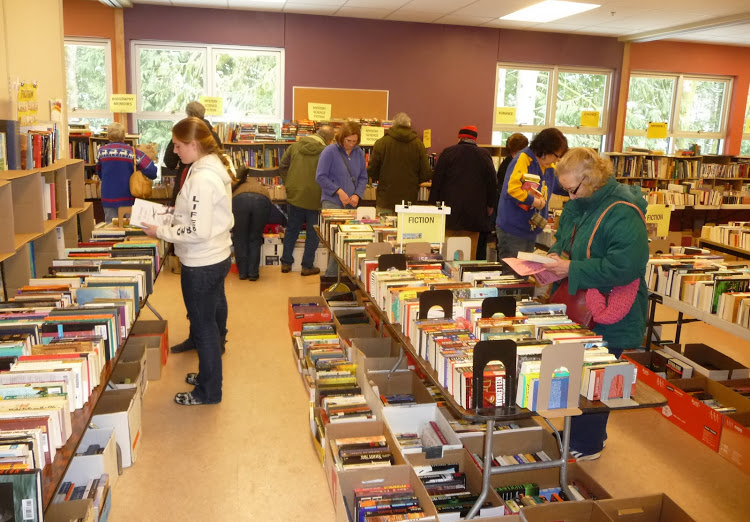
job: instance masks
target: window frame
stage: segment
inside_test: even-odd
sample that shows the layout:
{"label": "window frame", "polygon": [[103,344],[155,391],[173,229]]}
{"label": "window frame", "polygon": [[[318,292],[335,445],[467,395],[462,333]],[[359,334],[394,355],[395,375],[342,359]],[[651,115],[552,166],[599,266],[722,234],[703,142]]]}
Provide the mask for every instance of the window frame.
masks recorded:
{"label": "window frame", "polygon": [[[722,154],[726,146],[726,136],[728,125],[729,110],[734,78],[727,76],[669,73],[646,71],[631,71],[628,82],[628,98],[625,105],[630,101],[630,80],[634,77],[645,78],[675,79],[669,118],[667,122],[667,134],[666,138],[668,145],[666,154],[674,154],[676,139],[695,139],[718,140],[719,144],[717,153]],[[724,82],[726,87],[722,103],[722,108],[720,116],[720,130],[716,132],[692,131],[679,131],[680,108],[683,92],[683,87],[685,79],[693,81],[703,81]],[[647,137],[647,129],[629,129],[625,126],[623,136]]]}
{"label": "window frame", "polygon": [[[750,145],[750,132],[746,132],[747,126],[747,120],[750,119],[750,90],[748,93],[746,108],[744,116],[745,116],[742,121],[742,125],[743,133],[742,131],[741,144],[740,149],[742,149],[742,145],[746,142]],[[750,154],[747,155],[750,156]]]}
{"label": "window frame", "polygon": [[[221,92],[216,94],[214,82],[216,55],[223,51],[259,52],[265,54],[279,54],[279,78],[278,110],[276,115],[247,115],[239,121],[253,123],[283,123],[284,101],[285,49],[275,47],[243,46],[232,45],[142,40],[132,40],[131,45],[131,70],[136,98],[137,110],[133,115],[134,124],[138,127],[138,120],[171,120],[178,121],[183,118],[182,111],[142,111],[142,88],[140,80],[141,73],[139,55],[140,49],[154,49],[183,51],[188,50],[203,52],[204,88],[202,96],[221,96]],[[238,116],[225,114],[221,116],[211,116],[211,120],[220,121],[238,121]]]}
{"label": "window frame", "polygon": [[[492,122],[492,132],[508,132],[537,133],[546,128],[555,127],[567,135],[597,135],[601,137],[600,147],[605,147],[610,118],[610,106],[612,94],[614,70],[605,68],[546,65],[523,64],[508,62],[498,62],[496,67]],[[545,115],[545,121],[542,125],[512,124],[496,124],[495,119],[499,81],[499,69],[510,69],[540,71],[545,71],[550,74],[547,95],[547,109]],[[599,127],[564,126],[555,124],[555,118],[557,110],[557,97],[560,73],[581,74],[593,74],[604,75],[606,79],[604,98],[602,106],[601,123]]]}
{"label": "window frame", "polygon": [[[64,47],[69,44],[72,45],[83,45],[88,46],[103,47],[105,52],[106,88],[107,98],[106,102],[107,106],[107,110],[99,109],[95,110],[81,109],[72,106],[67,99],[67,84],[66,87],[66,102],[68,105],[68,120],[81,118],[90,119],[107,119],[114,122],[114,113],[109,110],[109,101],[113,93],[113,78],[111,40],[103,38],[75,37],[64,37]],[[65,68],[67,76],[67,63]]]}

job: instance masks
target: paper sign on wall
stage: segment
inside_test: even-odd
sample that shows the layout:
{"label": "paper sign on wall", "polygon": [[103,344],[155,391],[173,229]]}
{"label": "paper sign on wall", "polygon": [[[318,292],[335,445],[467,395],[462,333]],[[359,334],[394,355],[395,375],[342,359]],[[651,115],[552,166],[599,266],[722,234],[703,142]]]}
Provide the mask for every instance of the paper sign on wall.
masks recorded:
{"label": "paper sign on wall", "polygon": [[746,118],[745,123],[744,129],[744,133],[750,133],[750,117],[748,118]]}
{"label": "paper sign on wall", "polygon": [[213,116],[223,116],[223,98],[219,97],[200,96],[199,99],[200,103],[205,106],[205,114]]}
{"label": "paper sign on wall", "polygon": [[50,99],[50,121],[58,123],[62,122],[62,99]]}
{"label": "paper sign on wall", "polygon": [[320,103],[316,103],[308,102],[308,119],[315,121],[330,121],[331,117],[331,104]]}
{"label": "paper sign on wall", "polygon": [[384,136],[385,128],[381,127],[371,126],[361,126],[361,140],[360,145],[372,145],[379,139]]}
{"label": "paper sign on wall", "polygon": [[516,107],[496,107],[495,124],[516,124]]}
{"label": "paper sign on wall", "polygon": [[580,122],[580,127],[599,127],[600,111],[581,111]]}
{"label": "paper sign on wall", "polygon": [[666,122],[649,122],[647,130],[647,139],[663,139],[667,137],[667,126],[668,126]]}
{"label": "paper sign on wall", "polygon": [[427,148],[431,147],[431,129],[425,129],[423,132],[423,143],[426,149]]}
{"label": "paper sign on wall", "polygon": [[657,237],[662,238],[666,237],[669,233],[669,226],[671,214],[671,208],[662,204],[651,204],[647,206],[646,220],[648,235],[651,238]]}
{"label": "paper sign on wall", "polygon": [[37,87],[36,83],[21,83],[18,88],[17,103],[18,119],[21,126],[36,124],[38,111]]}
{"label": "paper sign on wall", "polygon": [[117,113],[136,113],[136,98],[135,94],[112,94],[110,97],[110,111]]}

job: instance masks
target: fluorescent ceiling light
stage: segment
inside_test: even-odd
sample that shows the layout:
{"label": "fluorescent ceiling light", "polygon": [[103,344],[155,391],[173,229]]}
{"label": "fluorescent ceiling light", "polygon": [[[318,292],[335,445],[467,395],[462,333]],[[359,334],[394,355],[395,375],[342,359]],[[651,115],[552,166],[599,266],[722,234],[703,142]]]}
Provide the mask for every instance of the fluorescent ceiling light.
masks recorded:
{"label": "fluorescent ceiling light", "polygon": [[575,2],[552,0],[548,0],[543,2],[527,7],[502,17],[499,19],[507,20],[545,23],[584,12],[601,6],[600,5]]}

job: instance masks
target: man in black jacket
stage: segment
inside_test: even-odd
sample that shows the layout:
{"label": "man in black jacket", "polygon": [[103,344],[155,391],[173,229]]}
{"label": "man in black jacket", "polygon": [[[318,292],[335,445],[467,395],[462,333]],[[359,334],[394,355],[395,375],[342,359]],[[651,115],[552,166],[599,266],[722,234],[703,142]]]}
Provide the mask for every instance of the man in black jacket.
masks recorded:
{"label": "man in black jacket", "polygon": [[451,208],[451,212],[446,218],[446,237],[466,236],[470,238],[472,243],[471,258],[475,257],[479,233],[488,229],[487,216],[492,212],[497,190],[497,183],[495,169],[489,152],[478,147],[476,143],[478,134],[476,126],[466,126],[460,130],[458,136],[459,140],[458,144],[448,147],[440,154],[433,178],[429,201],[434,204],[441,201]]}

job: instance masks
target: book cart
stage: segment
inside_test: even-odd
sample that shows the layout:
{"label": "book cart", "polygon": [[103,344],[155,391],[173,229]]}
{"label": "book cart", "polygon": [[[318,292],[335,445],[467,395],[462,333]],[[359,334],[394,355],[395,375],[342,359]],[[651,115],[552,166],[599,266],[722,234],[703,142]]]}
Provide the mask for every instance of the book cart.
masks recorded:
{"label": "book cart", "polygon": [[[482,489],[476,502],[464,519],[474,519],[491,490],[491,475],[554,468],[560,469],[560,486],[568,492],[567,480],[571,419],[575,415],[641,408],[661,407],[668,402],[662,395],[638,380],[635,393],[629,398],[600,401],[590,401],[579,395],[581,374],[571,371],[567,405],[575,404],[579,406],[560,409],[531,411],[515,405],[516,365],[516,343],[508,340],[478,341],[474,348],[473,379],[473,408],[467,409],[460,406],[452,395],[441,385],[436,372],[417,352],[398,325],[391,324],[386,314],[377,306],[372,306],[380,331],[386,331],[401,346],[400,357],[394,368],[398,368],[405,354],[415,365],[418,373],[439,389],[452,413],[468,422],[485,422]],[[496,421],[510,421],[530,418],[539,415],[554,429],[562,458],[549,461],[520,464],[510,467],[492,466],[494,426]],[[538,404],[548,404],[552,373],[561,366],[575,367],[583,364],[584,344],[551,345],[543,356],[540,376],[547,375],[547,379],[540,377]],[[505,407],[477,408],[482,393],[483,375],[486,364],[498,360],[506,367]],[[451,317],[453,294],[448,290],[434,290],[420,293],[419,319],[425,319],[429,310],[436,306],[442,308],[445,317]],[[486,298],[482,316],[490,317],[499,311],[507,315],[515,315],[515,298]],[[342,273],[354,282],[366,300],[369,294],[359,279],[351,272],[346,264],[331,248],[330,244],[319,234],[322,243],[337,262],[340,277]],[[405,267],[405,256],[398,254],[380,255],[378,270],[386,270],[390,267]],[[562,437],[547,419],[564,418],[564,427]],[[606,375],[603,389],[607,389],[614,375]]]}

